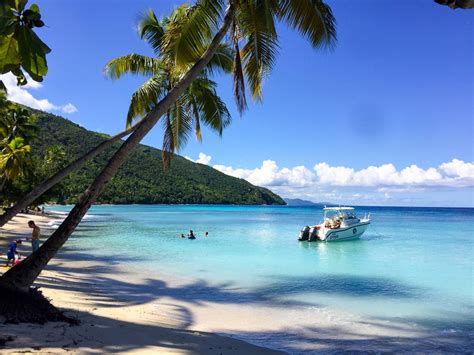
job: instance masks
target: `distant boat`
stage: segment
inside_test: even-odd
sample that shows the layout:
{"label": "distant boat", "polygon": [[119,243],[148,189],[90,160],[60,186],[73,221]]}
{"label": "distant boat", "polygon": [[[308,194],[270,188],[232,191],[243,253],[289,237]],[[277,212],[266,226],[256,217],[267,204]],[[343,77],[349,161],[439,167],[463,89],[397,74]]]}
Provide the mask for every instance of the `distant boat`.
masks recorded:
{"label": "distant boat", "polygon": [[370,217],[358,218],[353,207],[326,207],[324,210],[324,222],[313,227],[307,226],[302,229],[298,241],[325,241],[327,242],[352,240],[360,237],[365,231],[370,223]]}

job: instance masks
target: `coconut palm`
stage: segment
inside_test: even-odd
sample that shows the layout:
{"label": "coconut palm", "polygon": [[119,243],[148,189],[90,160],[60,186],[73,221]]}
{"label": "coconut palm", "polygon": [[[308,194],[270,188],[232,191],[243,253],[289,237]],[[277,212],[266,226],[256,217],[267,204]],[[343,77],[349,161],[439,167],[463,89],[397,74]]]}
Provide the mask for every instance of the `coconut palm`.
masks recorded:
{"label": "coconut palm", "polygon": [[[150,10],[142,16],[139,22],[139,31],[141,38],[149,44],[155,53],[156,57],[149,57],[137,54],[130,54],[113,59],[105,67],[105,74],[114,79],[118,79],[125,74],[144,75],[150,76],[132,96],[127,116],[127,127],[131,126],[134,120],[145,116],[171,90],[181,77],[191,67],[190,62],[180,67],[174,64],[175,54],[173,48],[169,49],[164,41],[169,29],[173,27],[173,33],[179,33],[193,9],[183,5],[175,10],[171,16],[159,21],[154,12]],[[231,123],[231,116],[225,104],[216,93],[216,83],[207,77],[216,71],[227,73],[232,72],[232,52],[228,46],[220,44],[214,56],[203,71],[191,84],[167,112],[164,119],[163,160],[166,168],[169,164],[172,154],[184,146],[193,129],[198,140],[202,141],[201,123],[222,135],[223,129]]]}
{"label": "coconut palm", "polygon": [[0,128],[1,132],[0,132],[2,140],[8,142],[14,138],[21,137],[28,144],[37,136],[38,128],[35,123],[37,119],[29,111],[20,107],[15,107],[8,110],[6,114],[2,116],[1,121]]}
{"label": "coconut palm", "polygon": [[26,168],[26,164],[29,158],[29,154],[31,150],[31,146],[25,143],[24,138],[20,137],[16,137],[11,140],[2,150],[0,154],[0,172],[1,184],[2,189],[6,181],[12,181],[17,178],[25,174]]}
{"label": "coconut palm", "polygon": [[228,32],[236,51],[234,61],[235,92],[240,110],[245,110],[245,82],[248,82],[253,97],[260,101],[262,97],[262,81],[270,73],[275,61],[278,47],[278,39],[276,23],[280,21],[297,30],[316,48],[333,44],[335,39],[335,31],[334,20],[330,8],[320,0],[198,0],[181,28],[181,32],[173,35],[173,27],[167,29],[168,35],[158,38],[156,45],[161,50],[173,50],[176,67],[192,66],[176,83],[173,87],[143,119],[138,127],[123,144],[85,192],[63,222],[39,250],[16,267],[11,269],[0,278],[0,287],[18,292],[27,292],[39,274],[51,259],[68,239],[90,207],[132,151],[155,125],[173,106],[211,61]]}

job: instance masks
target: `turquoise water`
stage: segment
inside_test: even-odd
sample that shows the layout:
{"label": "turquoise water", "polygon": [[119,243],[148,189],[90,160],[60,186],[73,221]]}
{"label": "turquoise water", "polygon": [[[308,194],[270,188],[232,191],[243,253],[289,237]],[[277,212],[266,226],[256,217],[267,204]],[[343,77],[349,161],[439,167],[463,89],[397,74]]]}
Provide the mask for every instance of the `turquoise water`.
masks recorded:
{"label": "turquoise water", "polygon": [[[240,290],[243,299],[285,299],[308,308],[314,305],[336,309],[375,319],[403,321],[434,329],[464,332],[472,331],[474,326],[473,279],[474,233],[474,209],[408,208],[391,208],[359,207],[358,214],[371,213],[372,224],[360,240],[335,243],[315,243],[297,242],[298,233],[303,225],[320,223],[322,209],[311,207],[277,207],[128,205],[130,206],[94,206],[86,220],[68,243],[68,247],[85,251],[93,256],[114,258],[141,265],[147,270],[165,272],[198,278],[210,283],[227,282]],[[191,228],[198,235],[196,240],[181,239],[178,235],[188,233]],[[63,207],[53,206],[53,210],[68,210],[67,206]],[[204,237],[204,231],[209,231],[209,238]],[[215,298],[224,297],[217,292]]]}

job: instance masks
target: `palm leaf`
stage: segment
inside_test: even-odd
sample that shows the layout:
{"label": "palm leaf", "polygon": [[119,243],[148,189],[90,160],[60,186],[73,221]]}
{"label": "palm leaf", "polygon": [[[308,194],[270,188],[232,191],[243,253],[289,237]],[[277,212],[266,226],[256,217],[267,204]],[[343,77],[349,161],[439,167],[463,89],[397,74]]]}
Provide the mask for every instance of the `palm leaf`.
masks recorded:
{"label": "palm leaf", "polygon": [[104,66],[104,73],[109,77],[113,79],[119,79],[122,75],[127,74],[137,74],[147,76],[153,75],[157,73],[162,69],[163,65],[162,61],[156,58],[153,58],[137,54],[131,54],[119,57],[112,60]]}
{"label": "palm leaf", "polygon": [[178,24],[176,32],[168,26],[169,34],[174,37],[169,38],[169,44],[173,47],[174,59],[177,65],[184,65],[192,62],[198,57],[197,54],[202,52],[202,48],[205,48],[219,24],[225,5],[228,1],[220,0],[198,0],[196,4],[189,9],[186,20]]}
{"label": "palm leaf", "polygon": [[279,18],[293,28],[299,31],[303,36],[309,40],[313,47],[330,46],[334,45],[336,41],[336,36],[335,19],[329,6],[320,0],[280,0]]}
{"label": "palm leaf", "polygon": [[234,47],[233,75],[233,89],[234,97],[239,113],[242,115],[245,110],[246,110],[247,106],[245,91],[245,82],[239,45],[239,31],[237,26],[234,21],[232,32],[232,40]]}
{"label": "palm leaf", "polygon": [[209,79],[199,78],[194,81],[190,87],[189,91],[193,105],[194,117],[198,116],[200,121],[213,130],[215,130],[220,135],[222,135],[223,129],[231,123],[231,115],[222,99],[217,95],[216,88],[217,84]]}
{"label": "palm leaf", "polygon": [[131,101],[127,115],[126,126],[130,127],[136,117],[144,116],[153,108],[166,93],[168,88],[168,82],[166,76],[163,74],[159,74],[154,76],[143,83],[137,91],[132,96]]}
{"label": "palm leaf", "polygon": [[278,49],[278,40],[276,31],[274,18],[277,8],[274,1],[254,1],[246,1],[238,13],[238,24],[242,38],[246,38],[246,42],[242,48],[241,55],[244,65],[244,72],[248,82],[254,99],[258,100],[262,100],[262,86],[264,78],[270,73],[274,65]]}
{"label": "palm leaf", "polygon": [[146,13],[142,14],[139,20],[138,29],[140,37],[150,44],[154,51],[158,55],[161,51],[163,39],[165,30],[158,20],[153,10],[149,9]]}
{"label": "palm leaf", "polygon": [[171,113],[169,110],[164,121],[164,132],[162,148],[162,152],[163,164],[166,171],[168,169],[175,150],[174,143],[175,139],[174,138],[173,128],[171,124]]}
{"label": "palm leaf", "polygon": [[215,54],[210,61],[206,67],[204,75],[209,76],[214,75],[217,73],[231,73],[233,69],[233,59],[234,53],[232,49],[226,44],[220,44],[217,49]]}

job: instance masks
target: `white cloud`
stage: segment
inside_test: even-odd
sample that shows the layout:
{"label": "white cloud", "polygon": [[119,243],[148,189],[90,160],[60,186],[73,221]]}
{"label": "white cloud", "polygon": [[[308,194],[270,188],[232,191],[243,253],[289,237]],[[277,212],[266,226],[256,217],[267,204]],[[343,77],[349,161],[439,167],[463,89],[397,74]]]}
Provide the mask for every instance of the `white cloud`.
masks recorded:
{"label": "white cloud", "polygon": [[467,163],[461,160],[453,159],[451,162],[440,164],[439,169],[449,176],[457,177],[462,178],[472,178],[474,175],[474,163]]}
{"label": "white cloud", "polygon": [[[434,168],[422,169],[415,165],[410,166],[398,171],[393,164],[386,164],[379,166],[373,166],[357,171],[351,168],[345,167],[332,167],[325,163],[319,163],[313,167],[320,183],[335,186],[363,186],[367,187],[386,186],[411,185],[451,185],[458,182],[461,177],[457,175],[455,181],[445,176],[442,176],[441,172]],[[472,179],[474,179],[474,174],[471,175]]]}
{"label": "white cloud", "polygon": [[77,107],[70,103],[68,103],[62,107],[63,112],[70,114],[74,113],[78,111]]}
{"label": "white cloud", "polygon": [[315,164],[313,170],[300,166],[289,168],[279,168],[275,161],[269,160],[264,161],[261,167],[253,169],[244,169],[214,164],[214,168],[229,175],[245,179],[254,184],[266,186],[285,186],[298,187],[321,186],[356,187],[394,187],[398,186],[407,187],[439,186],[454,187],[474,187],[474,164],[465,162],[454,158],[451,162],[443,163],[437,168],[423,169],[413,164],[398,171],[392,163],[379,166],[370,166],[364,169],[358,170],[349,167],[339,166],[331,166],[325,162]]}
{"label": "white cloud", "polygon": [[[280,168],[274,160],[265,160],[261,166],[253,169],[232,167],[223,165],[212,165],[215,169],[232,176],[244,179],[255,185],[268,187],[282,196],[303,198],[315,201],[321,201],[339,203],[370,204],[408,204],[415,203],[422,204],[427,203],[416,198],[428,198],[430,192],[439,191],[440,186],[463,192],[462,188],[469,189],[467,193],[471,193],[474,186],[474,164],[457,159],[444,163],[436,168],[432,167],[424,169],[414,164],[399,170],[391,163],[375,166],[371,166],[358,170],[350,167],[340,166],[332,166],[327,163],[316,163],[312,169],[301,166],[290,168]],[[449,200],[441,203],[450,204],[449,197],[444,196]],[[440,203],[431,201],[425,200],[429,203]]]}
{"label": "white cloud", "polygon": [[187,156],[185,156],[185,158],[191,161],[202,164],[207,165],[208,165],[212,158],[212,157],[201,152],[200,154],[199,152],[199,156],[197,160],[193,160],[193,159]]}
{"label": "white cloud", "polygon": [[302,187],[311,185],[314,180],[314,173],[305,167],[303,166],[299,166],[289,169],[287,168],[279,169],[275,161],[269,160],[265,160],[260,168],[252,169],[235,169],[231,167],[227,167],[222,165],[214,165],[213,167],[218,170],[229,175],[245,179],[253,184],[261,186],[287,186]]}
{"label": "white cloud", "polygon": [[50,112],[55,111],[61,111],[70,114],[78,111],[77,109],[73,104],[69,103],[65,105],[56,105],[45,99],[38,99],[31,94],[29,90],[38,90],[44,86],[40,83],[35,81],[28,77],[28,83],[24,86],[17,86],[16,82],[16,78],[13,74],[9,73],[8,74],[0,75],[0,78],[8,89],[8,99],[15,102],[37,109]]}

